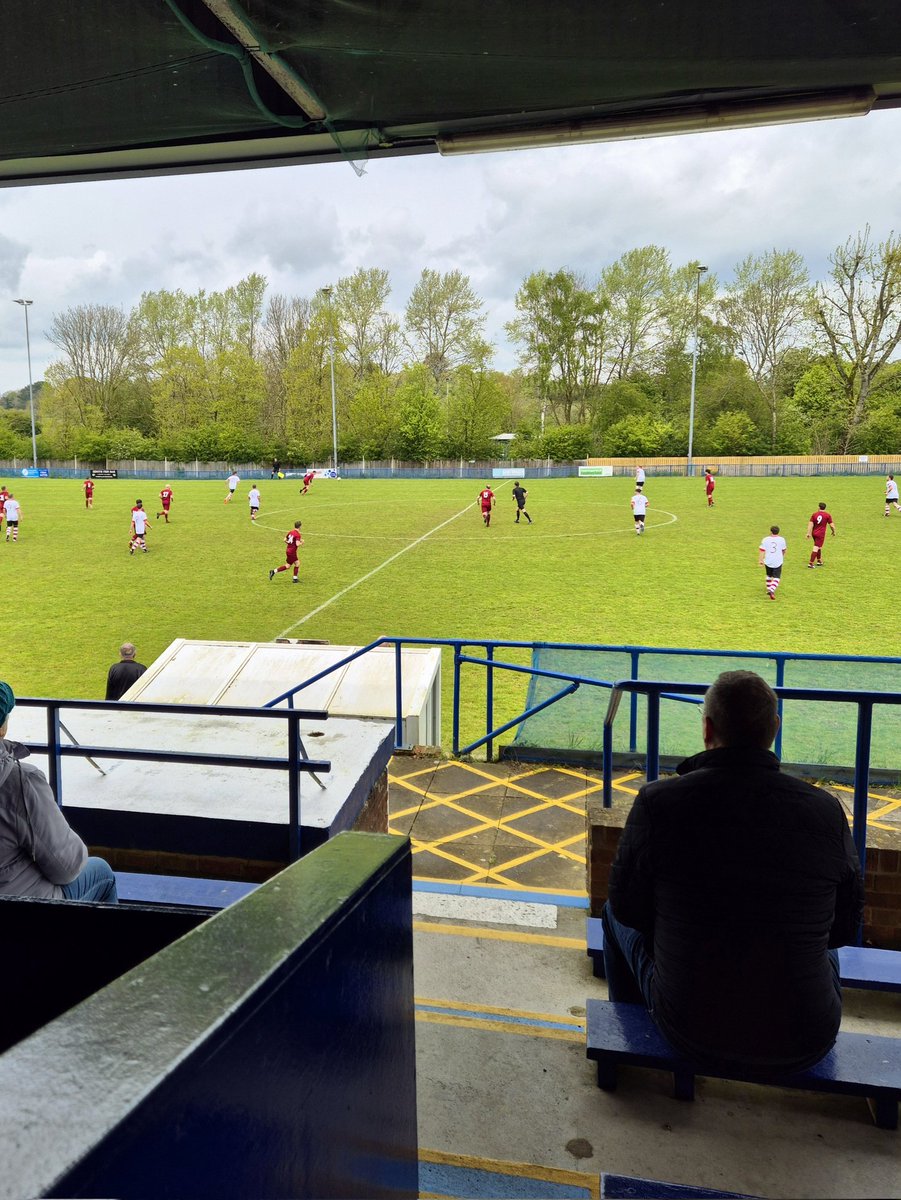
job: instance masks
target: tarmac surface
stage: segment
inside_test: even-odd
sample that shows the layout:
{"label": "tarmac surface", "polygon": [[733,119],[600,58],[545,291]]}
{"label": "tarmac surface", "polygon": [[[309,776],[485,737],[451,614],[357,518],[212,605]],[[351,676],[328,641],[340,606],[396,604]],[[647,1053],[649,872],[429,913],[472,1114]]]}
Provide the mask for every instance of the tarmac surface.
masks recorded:
{"label": "tarmac surface", "polygon": [[[601,788],[600,773],[565,767],[449,762],[397,756],[392,761],[389,782],[390,830],[412,836],[414,856],[414,939],[421,1196],[587,1197],[664,1194],[660,1188],[613,1183],[610,1174],[766,1197],[901,1196],[901,1144],[898,1133],[875,1128],[863,1099],[791,1091],[699,1078],[695,1103],[672,1100],[667,1073],[624,1069],[615,1094],[598,1090],[594,1065],[585,1058],[585,1007],[588,997],[606,998],[606,984],[593,977],[585,943],[585,800]],[[848,990],[842,1028],[898,1037],[901,1054],[901,1001],[893,995]],[[881,793],[871,799],[871,820],[899,829],[901,797]],[[643,778],[632,773],[616,780],[619,790],[635,793]]]}

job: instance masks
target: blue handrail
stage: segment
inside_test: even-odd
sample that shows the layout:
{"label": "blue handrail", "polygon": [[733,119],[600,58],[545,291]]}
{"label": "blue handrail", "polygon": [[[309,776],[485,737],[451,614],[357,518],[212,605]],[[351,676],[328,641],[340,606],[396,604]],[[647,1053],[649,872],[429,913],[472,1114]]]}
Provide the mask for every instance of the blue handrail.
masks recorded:
{"label": "blue handrail", "polygon": [[[879,693],[871,691],[783,687],[773,688],[779,700],[792,700],[851,703],[857,706],[858,714],[854,772],[853,813],[853,835],[863,873],[866,868],[866,828],[872,728],[872,710],[875,705],[901,705],[901,692]],[[701,696],[708,690],[708,683],[679,683],[675,685],[670,681],[621,680],[614,684],[604,723],[604,744],[603,805],[612,807],[612,730],[622,693],[644,694],[648,701],[648,737],[645,775],[649,782],[659,777],[659,723],[650,716],[652,712],[659,714],[660,698],[679,698],[670,692],[674,686],[688,695]]]}

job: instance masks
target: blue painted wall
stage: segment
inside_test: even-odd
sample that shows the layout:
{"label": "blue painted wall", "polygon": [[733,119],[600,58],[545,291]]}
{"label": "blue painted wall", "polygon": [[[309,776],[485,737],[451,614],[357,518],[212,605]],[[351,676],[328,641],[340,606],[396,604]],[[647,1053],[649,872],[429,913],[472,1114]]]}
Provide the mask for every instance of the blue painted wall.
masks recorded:
{"label": "blue painted wall", "polygon": [[0,1057],[0,1196],[216,1197],[412,1197],[418,1195],[412,949],[411,861],[408,841],[382,835],[343,833]]}

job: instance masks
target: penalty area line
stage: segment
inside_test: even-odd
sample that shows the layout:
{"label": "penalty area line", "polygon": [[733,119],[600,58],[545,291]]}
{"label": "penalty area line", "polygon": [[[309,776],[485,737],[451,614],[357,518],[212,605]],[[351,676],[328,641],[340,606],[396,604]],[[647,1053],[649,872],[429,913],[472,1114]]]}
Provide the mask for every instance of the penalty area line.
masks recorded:
{"label": "penalty area line", "polygon": [[355,581],[344,587],[327,600],[293,623],[276,636],[282,638],[317,615],[350,592],[367,581],[409,551],[415,548],[434,534],[458,519],[475,506],[477,501],[469,504],[463,509],[406,545]]}

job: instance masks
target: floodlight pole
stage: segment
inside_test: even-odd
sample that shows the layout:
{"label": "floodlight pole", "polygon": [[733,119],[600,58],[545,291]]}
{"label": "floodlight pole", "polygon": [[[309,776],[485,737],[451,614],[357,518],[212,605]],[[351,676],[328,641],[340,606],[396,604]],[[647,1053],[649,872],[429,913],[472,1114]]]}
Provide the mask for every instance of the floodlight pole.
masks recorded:
{"label": "floodlight pole", "polygon": [[338,476],[338,453],[336,407],[335,360],[334,331],[331,299],[332,289],[330,285],[319,289],[319,293],[325,297],[328,306],[329,322],[330,379],[331,388],[332,421],[333,443],[333,464],[336,477]]}
{"label": "floodlight pole", "polygon": [[696,264],[696,299],[694,329],[690,399],[690,409],[687,458],[687,474],[691,477],[693,469],[693,442],[696,382],[699,332],[699,295],[701,275],[707,272],[708,267]]}
{"label": "floodlight pole", "polygon": [[36,435],[33,390],[32,370],[30,350],[30,337],[28,313],[28,308],[34,301],[20,298],[13,301],[24,308],[25,317],[26,343],[28,367],[30,416],[33,455],[33,467],[37,469]]}

